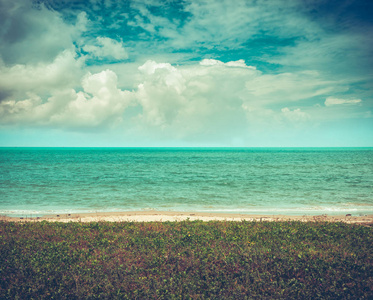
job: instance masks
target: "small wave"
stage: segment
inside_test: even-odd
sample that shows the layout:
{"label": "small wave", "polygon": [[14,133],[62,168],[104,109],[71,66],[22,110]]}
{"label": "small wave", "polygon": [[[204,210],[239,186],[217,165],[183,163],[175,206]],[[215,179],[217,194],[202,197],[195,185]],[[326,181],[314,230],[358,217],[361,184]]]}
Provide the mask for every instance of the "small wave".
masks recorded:
{"label": "small wave", "polygon": [[243,208],[239,209],[225,208],[214,208],[197,210],[201,212],[232,213],[255,214],[279,214],[290,215],[313,214],[322,214],[324,213],[338,215],[336,214],[352,213],[356,213],[373,214],[373,206],[365,206],[363,210],[362,207],[355,207],[351,206],[349,207],[304,207],[282,208],[273,208],[269,207],[253,208]]}

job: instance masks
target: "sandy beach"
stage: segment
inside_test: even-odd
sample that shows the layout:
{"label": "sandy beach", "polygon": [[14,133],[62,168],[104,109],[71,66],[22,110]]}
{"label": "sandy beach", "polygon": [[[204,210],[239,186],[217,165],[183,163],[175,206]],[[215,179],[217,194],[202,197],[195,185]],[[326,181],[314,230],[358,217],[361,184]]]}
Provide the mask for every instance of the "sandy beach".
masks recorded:
{"label": "sandy beach", "polygon": [[38,222],[42,221],[59,222],[98,222],[102,221],[117,222],[152,222],[181,221],[188,220],[192,221],[196,220],[209,221],[259,221],[296,221],[313,222],[317,221],[340,222],[359,224],[373,224],[373,215],[358,216],[350,215],[341,215],[337,216],[333,215],[313,215],[296,216],[280,215],[259,215],[237,214],[204,213],[196,212],[186,212],[152,211],[130,211],[128,212],[109,212],[91,213],[71,214],[47,215],[40,217],[12,217],[2,216],[1,219],[5,221],[26,222]]}

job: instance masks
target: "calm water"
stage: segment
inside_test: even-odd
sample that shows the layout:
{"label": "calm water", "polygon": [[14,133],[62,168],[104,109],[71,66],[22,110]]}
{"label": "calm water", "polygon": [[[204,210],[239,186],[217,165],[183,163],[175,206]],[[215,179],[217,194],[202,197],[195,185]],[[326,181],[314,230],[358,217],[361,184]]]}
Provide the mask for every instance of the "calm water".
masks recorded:
{"label": "calm water", "polygon": [[0,214],[12,216],[33,216],[56,213],[145,210],[190,211],[266,214],[343,214],[350,213],[354,215],[373,213],[373,148],[367,148],[325,148],[281,149],[277,148],[243,149],[139,148],[0,148]]}

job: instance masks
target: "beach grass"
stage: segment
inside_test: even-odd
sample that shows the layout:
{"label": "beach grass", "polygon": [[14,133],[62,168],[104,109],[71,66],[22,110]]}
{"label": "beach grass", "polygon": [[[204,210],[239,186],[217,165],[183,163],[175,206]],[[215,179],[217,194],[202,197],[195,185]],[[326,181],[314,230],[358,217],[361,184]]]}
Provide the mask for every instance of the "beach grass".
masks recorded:
{"label": "beach grass", "polygon": [[42,221],[25,223],[0,221],[0,299],[242,299],[373,299],[373,235],[371,227],[344,223],[287,221],[283,222],[266,222],[190,221],[178,222],[93,222],[87,223],[73,222],[67,223]]}

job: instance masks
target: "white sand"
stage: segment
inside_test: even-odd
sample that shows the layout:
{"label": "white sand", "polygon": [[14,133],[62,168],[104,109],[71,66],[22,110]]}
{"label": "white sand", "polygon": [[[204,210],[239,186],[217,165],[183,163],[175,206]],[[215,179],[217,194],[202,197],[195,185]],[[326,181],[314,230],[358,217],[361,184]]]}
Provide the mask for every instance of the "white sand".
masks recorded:
{"label": "white sand", "polygon": [[196,220],[209,221],[217,220],[218,221],[265,221],[283,221],[298,220],[307,222],[308,221],[320,221],[339,222],[354,223],[369,224],[373,223],[373,215],[361,216],[330,216],[326,215],[316,216],[295,216],[273,215],[257,215],[235,214],[227,214],[188,212],[175,212],[153,211],[132,211],[130,212],[96,213],[78,214],[72,214],[50,215],[37,218],[26,218],[2,217],[1,220],[12,221],[18,221],[22,222],[29,221],[40,221],[77,222],[96,222],[100,221],[121,222],[150,222],[181,221],[188,220],[192,221]]}

